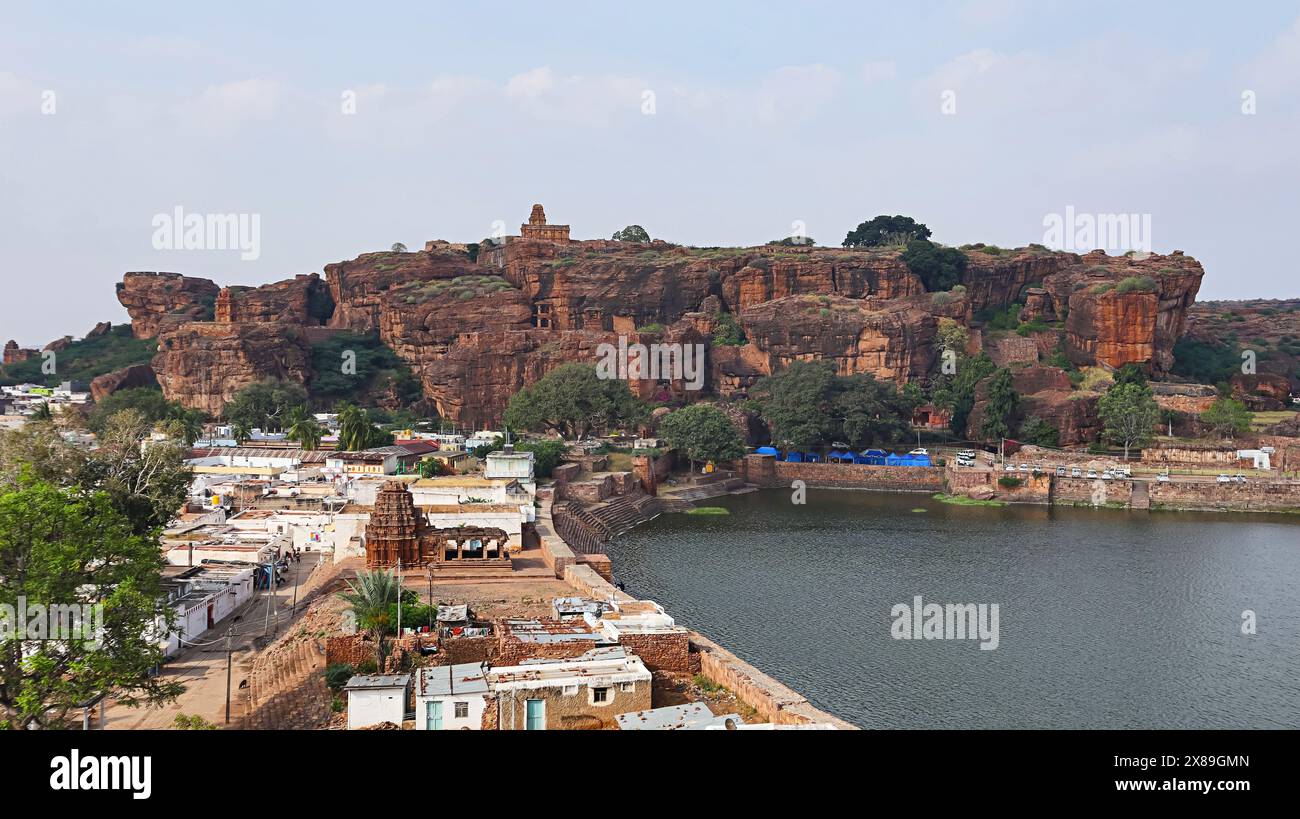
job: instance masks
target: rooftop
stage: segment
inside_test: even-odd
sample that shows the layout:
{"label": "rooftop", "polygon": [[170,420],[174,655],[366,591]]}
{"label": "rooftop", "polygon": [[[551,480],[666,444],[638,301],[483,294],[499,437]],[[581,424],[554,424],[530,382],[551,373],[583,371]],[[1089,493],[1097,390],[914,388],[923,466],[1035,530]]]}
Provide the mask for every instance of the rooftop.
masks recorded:
{"label": "rooftop", "polygon": [[743,721],[739,714],[714,715],[704,703],[686,703],[621,714],[614,716],[620,730],[702,730],[714,725],[726,727],[729,720],[734,726],[742,725]]}
{"label": "rooftop", "polygon": [[484,694],[489,691],[484,666],[478,663],[464,663],[446,666],[425,667],[419,670],[418,685],[419,696],[437,696],[479,694]]}
{"label": "rooftop", "polygon": [[410,683],[410,674],[402,674],[400,675],[357,675],[350,678],[344,690],[365,689],[380,689],[403,688]]}

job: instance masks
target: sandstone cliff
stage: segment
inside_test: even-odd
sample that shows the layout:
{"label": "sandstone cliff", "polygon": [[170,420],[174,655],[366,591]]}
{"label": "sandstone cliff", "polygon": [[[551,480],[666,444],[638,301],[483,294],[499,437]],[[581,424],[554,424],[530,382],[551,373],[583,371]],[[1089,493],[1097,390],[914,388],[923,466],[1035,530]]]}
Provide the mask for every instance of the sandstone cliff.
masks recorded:
{"label": "sandstone cliff", "polygon": [[296,325],[269,323],[239,323],[191,322],[167,331],[160,338],[159,351],[152,364],[165,397],[217,416],[226,403],[243,387],[262,379],[274,379],[306,383],[312,375],[310,345],[302,328]]}
{"label": "sandstone cliff", "polygon": [[206,279],[189,277],[174,273],[128,272],[117,286],[117,298],[130,315],[133,334],[139,339],[155,338],[165,329],[173,328],[187,321],[201,321],[213,318],[215,301],[220,289],[215,283]]}

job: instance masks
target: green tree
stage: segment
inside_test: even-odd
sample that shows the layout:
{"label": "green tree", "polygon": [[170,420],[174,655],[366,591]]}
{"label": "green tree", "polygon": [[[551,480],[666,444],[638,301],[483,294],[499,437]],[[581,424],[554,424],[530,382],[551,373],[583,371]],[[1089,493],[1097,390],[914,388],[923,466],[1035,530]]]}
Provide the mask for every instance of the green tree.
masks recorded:
{"label": "green tree", "polygon": [[161,391],[155,387],[141,387],[114,392],[94,404],[86,419],[87,428],[96,434],[102,430],[108,418],[121,411],[131,409],[140,411],[151,424],[173,417],[181,405],[166,400]]}
{"label": "green tree", "polygon": [[651,239],[648,233],[643,227],[633,224],[614,232],[612,239],[616,241],[640,243],[649,243]]}
{"label": "green tree", "polygon": [[747,339],[742,328],[732,313],[726,312],[720,312],[715,315],[715,328],[711,338],[714,345],[729,346],[743,346],[747,344]]}
{"label": "green tree", "polygon": [[1144,445],[1150,442],[1160,418],[1159,406],[1153,398],[1151,389],[1148,385],[1130,382],[1120,385],[1113,385],[1098,401],[1098,411],[1103,424],[1103,435],[1113,443],[1123,445],[1126,461],[1131,447]]}
{"label": "green tree", "polygon": [[392,252],[399,253],[407,253],[407,247],[402,243],[398,242],[393,244],[390,248]]}
{"label": "green tree", "polygon": [[989,384],[988,395],[984,408],[984,416],[980,431],[982,436],[987,440],[1010,437],[1014,418],[1019,406],[1019,397],[1014,388],[1012,375],[1010,369],[1002,368],[995,373]]}
{"label": "green tree", "polygon": [[382,673],[388,656],[387,636],[396,627],[392,606],[398,601],[399,589],[395,573],[391,570],[360,571],[354,580],[345,582],[349,591],[339,593],[339,597],[349,604],[357,626],[371,635],[376,651],[375,660],[377,669]]}
{"label": "green tree", "polygon": [[1046,420],[1038,416],[1030,416],[1021,423],[1018,434],[1021,441],[1039,446],[1055,448],[1059,446],[1059,430]]}
{"label": "green tree", "polygon": [[1145,387],[1148,383],[1148,379],[1146,371],[1144,367],[1135,363],[1127,363],[1117,370],[1114,376],[1113,382],[1113,386],[1122,386],[1126,384],[1135,384]]}
{"label": "green tree", "polygon": [[510,429],[539,431],[552,430],[567,438],[574,439],[584,437],[594,429],[607,429],[624,424],[641,422],[648,413],[646,406],[631,394],[626,381],[615,378],[601,379],[594,367],[575,362],[559,366],[510,398],[503,420]]}
{"label": "green tree", "polygon": [[967,256],[959,250],[942,246],[923,239],[916,239],[908,242],[905,250],[900,257],[910,270],[920,278],[928,291],[933,292],[950,290],[960,283],[966,267]]}
{"label": "green tree", "polygon": [[308,403],[308,391],[300,384],[269,379],[250,384],[236,393],[223,409],[223,415],[230,424],[239,423],[266,431],[282,431],[287,412],[292,408]]}
{"label": "green tree", "polygon": [[317,449],[324,434],[324,430],[305,405],[299,405],[287,414],[287,432],[290,439],[296,441],[305,450],[313,450]]}
{"label": "green tree", "polygon": [[772,440],[777,446],[804,449],[832,437],[837,429],[831,409],[832,389],[835,379],[834,365],[827,361],[794,361],[782,370],[758,380],[749,392],[771,432]]}
{"label": "green tree", "polygon": [[909,431],[912,412],[920,402],[915,392],[900,393],[892,382],[876,380],[871,374],[859,374],[835,380],[831,405],[833,416],[840,426],[838,436],[855,448],[904,439]]}
{"label": "green tree", "polygon": [[974,407],[975,390],[978,383],[996,371],[997,367],[986,353],[982,352],[970,359],[959,353],[954,374],[947,375],[941,374],[935,377],[932,382],[931,395],[932,401],[937,407],[949,410],[951,414],[951,428],[962,435],[966,429],[969,417]]}
{"label": "green tree", "polygon": [[813,237],[793,235],[777,240],[773,240],[766,243],[768,246],[797,247],[813,247],[816,243]]}
{"label": "green tree", "polygon": [[350,404],[340,406],[338,413],[338,424],[339,428],[337,449],[341,451],[357,451],[390,445],[394,442],[394,437],[391,433],[383,431],[376,426],[368,411]]}
{"label": "green tree", "polygon": [[659,421],[659,433],[671,447],[684,453],[691,462],[692,472],[697,462],[706,461],[720,462],[733,460],[745,454],[744,444],[738,432],[725,413],[714,406],[706,404],[694,404],[671,412]]}
{"label": "green tree", "polygon": [[1218,434],[1230,439],[1248,430],[1253,416],[1243,402],[1229,398],[1219,398],[1206,410],[1200,414],[1200,420],[1208,425]]}
{"label": "green tree", "polygon": [[102,623],[97,634],[62,634],[59,639],[29,639],[33,634],[7,633],[0,639],[0,723],[11,729],[66,727],[79,703],[111,693],[118,703],[156,705],[175,699],[183,689],[180,684],[149,674],[163,659],[160,641],[171,628],[172,614],[160,585],[162,562],[157,539],[134,532],[130,521],[115,508],[115,501],[103,492],[77,492],[26,475],[0,493],[0,602],[15,609],[22,597],[30,613],[34,606],[101,606]]}
{"label": "green tree", "polygon": [[910,217],[899,215],[892,216],[880,215],[868,221],[861,223],[853,230],[848,233],[842,244],[845,247],[873,247],[905,244],[914,239],[928,239],[931,235],[930,229],[925,225],[917,222]]}

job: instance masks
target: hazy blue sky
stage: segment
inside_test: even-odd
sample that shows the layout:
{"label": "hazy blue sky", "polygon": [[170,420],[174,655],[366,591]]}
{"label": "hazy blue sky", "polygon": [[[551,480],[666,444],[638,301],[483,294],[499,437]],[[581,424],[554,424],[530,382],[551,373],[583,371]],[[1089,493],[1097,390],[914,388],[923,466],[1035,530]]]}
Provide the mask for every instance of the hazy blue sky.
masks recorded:
{"label": "hazy blue sky", "polygon": [[[242,285],[277,280],[401,241],[414,249],[430,238],[477,241],[499,220],[513,232],[538,200],[578,238],[603,237],[632,221],[667,240],[699,245],[752,244],[787,235],[798,220],[820,244],[837,244],[854,224],[879,213],[907,213],[929,224],[940,242],[1020,245],[1043,240],[1045,215],[1065,212],[1151,214],[1154,250],[1184,249],[1207,267],[1201,298],[1299,297],[1294,244],[1300,187],[1300,6],[1292,2],[1240,3],[973,0],[927,3],[670,3],[218,3],[5,3],[0,12],[0,241],[5,253],[0,336],[36,346],[69,332],[79,337],[98,320],[125,320],[112,288],[125,270],[170,270]],[[242,262],[237,251],[156,250],[152,219],[179,206],[189,213],[257,213],[261,222],[260,258]],[[944,91],[954,92],[956,114],[941,112]],[[345,91],[356,94],[356,114],[341,111]],[[1246,90],[1254,92],[1255,115],[1242,113]],[[654,93],[654,114],[642,113],[645,91]]]}

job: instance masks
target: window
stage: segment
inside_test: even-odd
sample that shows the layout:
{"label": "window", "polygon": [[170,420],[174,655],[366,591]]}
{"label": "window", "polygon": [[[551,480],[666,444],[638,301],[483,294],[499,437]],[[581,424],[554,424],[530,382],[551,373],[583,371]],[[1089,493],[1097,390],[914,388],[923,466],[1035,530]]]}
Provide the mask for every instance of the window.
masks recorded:
{"label": "window", "polygon": [[574,685],[570,685],[568,686],[564,686],[563,690],[563,694],[567,696],[572,696],[577,694],[580,686]]}
{"label": "window", "polygon": [[624,682],[619,684],[619,690],[623,692],[631,692],[635,690],[635,683],[631,682]]}
{"label": "window", "polygon": [[593,701],[595,703],[603,703],[608,702],[609,689],[605,687],[600,687],[592,689]]}
{"label": "window", "polygon": [[454,717],[463,719],[468,717],[468,702],[454,702]]}

